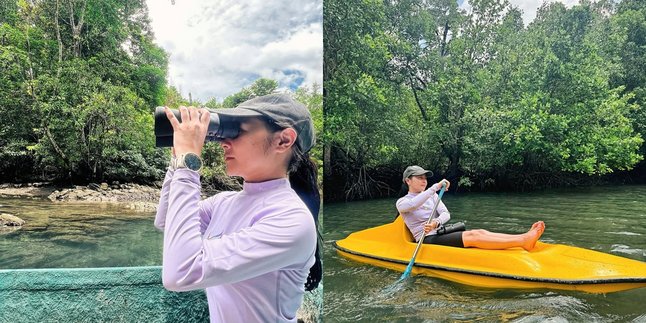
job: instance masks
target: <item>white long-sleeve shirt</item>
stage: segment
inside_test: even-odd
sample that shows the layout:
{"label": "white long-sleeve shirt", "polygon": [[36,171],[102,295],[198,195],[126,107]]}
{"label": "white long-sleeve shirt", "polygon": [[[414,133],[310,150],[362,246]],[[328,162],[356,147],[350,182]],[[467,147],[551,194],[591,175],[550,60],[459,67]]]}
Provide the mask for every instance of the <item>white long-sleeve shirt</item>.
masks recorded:
{"label": "white long-sleeve shirt", "polygon": [[[424,226],[434,208],[436,202],[440,197],[435,193],[442,187],[436,183],[426,190],[420,193],[409,193],[405,196],[401,198],[395,203],[398,210],[403,217],[405,223],[417,242],[422,237]],[[435,214],[440,214],[436,218],[442,225],[450,220],[450,214],[444,203],[440,201]],[[436,234],[437,229],[430,231],[427,235],[432,235]]]}
{"label": "white long-sleeve shirt", "polygon": [[224,192],[200,202],[200,186],[199,173],[186,169],[167,172],[162,189],[159,206],[154,225],[164,231],[162,276],[164,285],[168,290],[179,291],[206,289],[209,306],[211,322],[296,322],[295,314],[303,299],[304,285],[310,268],[315,262],[316,234],[315,223],[307,207],[291,188],[288,179],[284,178],[260,183],[245,183],[241,192]]}

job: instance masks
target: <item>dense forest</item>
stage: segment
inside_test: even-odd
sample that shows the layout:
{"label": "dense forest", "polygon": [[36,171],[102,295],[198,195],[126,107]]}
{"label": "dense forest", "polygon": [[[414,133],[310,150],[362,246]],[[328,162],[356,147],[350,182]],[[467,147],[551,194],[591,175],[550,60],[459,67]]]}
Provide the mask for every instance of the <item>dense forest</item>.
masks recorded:
{"label": "dense forest", "polygon": [[646,133],[646,2],[639,0],[584,0],[569,9],[560,2],[544,2],[533,21],[525,26],[521,11],[504,0],[469,0],[469,9],[459,9],[455,0],[325,0],[324,7],[325,188],[338,187],[334,190],[326,189],[326,201],[356,199],[394,195],[401,185],[401,173],[407,165],[416,164],[434,171],[433,180],[448,178],[458,190],[520,190],[571,185],[588,185],[600,182],[646,182],[646,170],[644,137]]}
{"label": "dense forest", "polygon": [[[145,1],[141,0],[26,0],[0,0],[0,161],[0,182],[55,181],[63,184],[111,181],[150,183],[160,180],[168,163],[169,150],[154,148],[153,113],[155,106],[203,105],[211,108],[232,107],[249,98],[278,91],[280,85],[274,80],[262,79],[219,102],[214,99],[204,102],[186,100],[166,80],[169,54],[155,44]],[[204,178],[219,187],[236,186],[237,182],[224,176],[218,144],[208,144],[205,153]],[[315,118],[317,131],[322,132],[322,96],[319,84],[296,89],[294,96],[310,108]],[[316,147],[312,153],[319,161],[322,157],[322,148]]]}

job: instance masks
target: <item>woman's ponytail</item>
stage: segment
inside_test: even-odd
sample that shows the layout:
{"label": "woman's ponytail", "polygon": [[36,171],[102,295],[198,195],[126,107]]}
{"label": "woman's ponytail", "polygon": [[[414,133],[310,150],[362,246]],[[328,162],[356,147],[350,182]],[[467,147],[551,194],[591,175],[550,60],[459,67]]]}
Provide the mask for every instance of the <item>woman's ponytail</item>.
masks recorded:
{"label": "woman's ponytail", "polygon": [[321,199],[317,179],[317,167],[314,161],[310,158],[308,153],[304,153],[296,146],[294,146],[292,158],[288,167],[290,185],[305,204],[313,216],[317,230],[317,244],[315,254],[315,263],[310,269],[305,286],[305,291],[310,291],[317,288],[322,278],[322,265],[321,258],[322,240],[318,228],[318,217],[320,209],[320,203]]}

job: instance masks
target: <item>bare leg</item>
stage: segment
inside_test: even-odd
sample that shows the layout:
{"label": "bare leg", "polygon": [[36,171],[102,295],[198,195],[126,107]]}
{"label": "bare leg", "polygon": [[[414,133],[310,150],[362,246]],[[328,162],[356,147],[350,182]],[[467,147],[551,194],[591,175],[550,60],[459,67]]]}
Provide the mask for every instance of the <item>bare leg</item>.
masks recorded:
{"label": "bare leg", "polygon": [[529,231],[523,234],[518,234],[514,235],[510,234],[495,233],[484,230],[473,230],[465,231],[462,236],[464,245],[466,247],[472,247],[486,249],[504,249],[516,247],[521,247],[528,251],[534,248],[536,242],[540,237],[544,231],[546,225],[541,221],[534,223]]}

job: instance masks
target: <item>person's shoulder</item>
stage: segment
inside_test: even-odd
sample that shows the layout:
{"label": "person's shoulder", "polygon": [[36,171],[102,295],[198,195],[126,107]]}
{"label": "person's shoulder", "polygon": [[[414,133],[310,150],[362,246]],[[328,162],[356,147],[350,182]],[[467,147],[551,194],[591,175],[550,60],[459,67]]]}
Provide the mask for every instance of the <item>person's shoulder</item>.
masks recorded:
{"label": "person's shoulder", "polygon": [[216,193],[216,194],[209,197],[204,200],[212,203],[220,203],[224,201],[231,200],[241,192],[233,191],[221,191],[223,192]]}
{"label": "person's shoulder", "polygon": [[218,193],[213,196],[215,198],[229,198],[234,196],[240,194],[240,191],[223,191]]}
{"label": "person's shoulder", "polygon": [[409,197],[408,194],[404,196],[399,198],[396,202],[396,204],[398,204],[404,201],[406,201],[410,199],[410,195]]}
{"label": "person's shoulder", "polygon": [[300,212],[304,212],[309,214],[309,210],[305,204],[301,199],[296,193],[292,191],[293,192],[282,192],[271,197],[264,199],[263,204],[266,208],[277,209],[283,210],[285,212],[294,212],[298,213]]}
{"label": "person's shoulder", "polygon": [[270,213],[281,214],[284,216],[291,216],[301,218],[304,214],[311,219],[312,215],[306,205],[294,190],[290,189],[285,189],[265,197],[262,203],[262,207]]}

